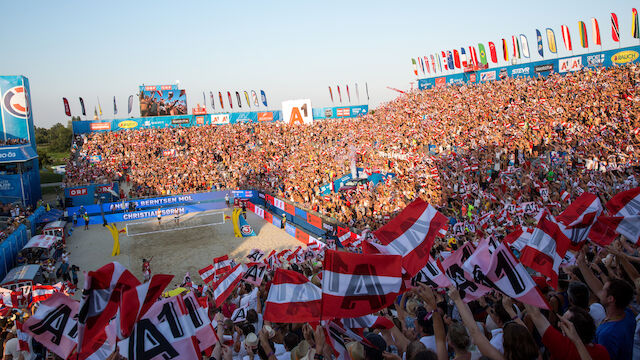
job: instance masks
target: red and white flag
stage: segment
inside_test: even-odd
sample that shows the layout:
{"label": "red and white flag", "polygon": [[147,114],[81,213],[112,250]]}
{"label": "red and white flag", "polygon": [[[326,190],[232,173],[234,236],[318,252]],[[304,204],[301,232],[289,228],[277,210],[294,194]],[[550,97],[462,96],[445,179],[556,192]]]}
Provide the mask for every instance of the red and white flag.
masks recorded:
{"label": "red and white flag", "polygon": [[[607,217],[601,214],[591,228],[588,235],[588,239],[600,246],[605,247],[612,243],[616,238],[618,234],[614,228],[610,228],[609,225],[613,225],[611,221],[607,221]],[[601,221],[602,218],[605,221]]]}
{"label": "red and white flag", "polygon": [[610,216],[632,216],[640,214],[640,187],[621,192],[612,197],[605,205],[608,211]]}
{"label": "red and white flag", "polygon": [[155,302],[149,310],[136,324],[130,336],[118,342],[120,354],[130,360],[143,359],[152,359],[156,360],[177,358],[184,359],[201,359],[201,352],[206,348],[200,348],[196,330],[205,326],[212,327],[208,318],[200,318],[194,313],[190,313],[181,297],[175,296]]}
{"label": "red and white flag", "polygon": [[321,319],[322,301],[322,290],[312,283],[303,275],[295,271],[278,268],[275,272],[274,278],[265,303],[264,320],[274,322],[288,322],[297,323],[318,321]]}
{"label": "red and white flag", "polygon": [[149,281],[127,290],[122,293],[121,305],[119,315],[119,329],[118,338],[124,338],[129,336],[135,324],[149,309],[161,295],[164,290],[170,283],[174,276],[173,275],[155,274]]}
{"label": "red and white flag", "polygon": [[215,302],[217,307],[221,306],[222,304],[231,294],[236,285],[240,282],[244,273],[244,264],[238,264],[221,278],[221,279],[212,285]]}
{"label": "red and white flag", "polygon": [[603,207],[597,195],[585,192],[581,195],[572,203],[559,215],[556,218],[556,220],[567,227],[582,227],[589,226],[594,223],[596,218],[600,215],[603,210]]}
{"label": "red and white flag", "polygon": [[0,299],[3,306],[11,308],[27,308],[32,301],[31,298],[31,286],[23,286],[15,290],[0,288]]}
{"label": "red and white flag", "polygon": [[523,227],[522,228],[519,224],[516,229],[507,235],[502,241],[515,249],[520,252],[530,240],[533,232],[533,228]]}
{"label": "red and white flag", "polygon": [[215,272],[215,276],[219,276],[225,273],[231,269],[231,261],[228,257],[228,255],[223,255],[225,256],[218,257],[213,259],[213,261]]}
{"label": "red and white flag", "polygon": [[375,329],[384,330],[388,330],[394,328],[394,323],[390,320],[383,316],[367,315],[362,317],[352,318],[346,318],[342,319],[344,327],[352,330],[357,329],[363,329],[367,328],[371,331]]}
{"label": "red and white flag", "polygon": [[116,314],[119,307],[122,292],[140,285],[139,280],[123,266],[116,262],[112,262],[95,271],[88,272],[85,277],[84,290],[78,313],[78,351],[79,359],[84,359],[97,351],[103,345],[106,338],[105,328]]}
{"label": "red and white flag", "polygon": [[31,336],[25,332],[23,330],[23,326],[24,326],[22,322],[16,320],[16,323],[15,321],[16,326],[17,334],[16,334],[19,341],[19,350],[21,351],[25,351],[29,352],[30,350],[29,346],[31,338]]}
{"label": "red and white flag", "polygon": [[213,264],[212,266],[211,264],[206,267],[198,271],[201,277],[205,283],[208,283],[214,281],[215,274],[215,270]]}
{"label": "red and white flag", "polygon": [[446,275],[459,292],[462,300],[466,303],[477,299],[490,291],[491,289],[481,284],[476,283],[472,274],[464,270],[463,265],[475,251],[473,246],[469,241],[452,254],[442,261],[442,267]]}
{"label": "red and white flag", "polygon": [[52,285],[42,285],[38,284],[32,286],[32,303],[40,302],[45,300],[52,296],[55,292],[59,292],[60,288],[56,287]]}
{"label": "red and white flag", "polygon": [[76,346],[76,339],[77,335],[75,318],[78,313],[79,303],[65,295],[58,293],[54,293],[51,297],[40,303],[35,314],[25,321],[22,327],[24,332],[28,334],[50,351],[64,359],[67,359]]}
{"label": "red and white flag", "polygon": [[357,235],[346,228],[338,227],[337,232],[338,239],[343,246],[347,246],[357,239]]}
{"label": "red and white flag", "polygon": [[617,233],[627,238],[631,242],[640,245],[640,215],[635,215],[631,216],[616,216],[612,217],[602,216],[597,219],[602,224],[613,230]]}
{"label": "red and white flag", "polygon": [[551,285],[557,289],[558,275],[559,267],[570,245],[570,240],[562,231],[556,222],[552,220],[545,210],[541,215],[537,225],[533,232],[529,241],[522,251],[520,259],[521,263],[546,276],[551,280]]}
{"label": "red and white flag", "polygon": [[402,275],[402,258],[397,255],[373,255],[342,252],[326,250],[323,266],[322,285],[323,319],[355,317],[367,315],[391,305],[399,292],[403,282]]}
{"label": "red and white flag", "polygon": [[399,214],[385,225],[374,232],[375,236],[385,245],[391,254],[402,256],[402,266],[408,274],[412,277],[416,274],[425,266],[428,261],[430,251],[436,236],[440,234],[440,230],[446,230],[448,221],[447,217],[440,213],[436,209],[419,198],[418,198],[411,203]]}
{"label": "red and white flag", "polygon": [[566,202],[570,200],[570,192],[569,194],[566,190],[564,191],[563,192],[560,197],[562,201]]}

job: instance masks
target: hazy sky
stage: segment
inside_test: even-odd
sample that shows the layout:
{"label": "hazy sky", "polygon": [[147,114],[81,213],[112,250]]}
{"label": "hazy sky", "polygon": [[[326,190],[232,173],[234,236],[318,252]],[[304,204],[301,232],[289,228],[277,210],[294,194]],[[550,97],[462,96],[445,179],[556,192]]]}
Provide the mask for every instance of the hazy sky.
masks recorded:
{"label": "hazy sky", "polygon": [[[631,7],[640,5],[628,1],[293,1],[30,1],[0,1],[3,51],[0,57],[0,72],[5,75],[23,74],[30,79],[33,112],[36,126],[49,127],[57,122],[66,123],[61,97],[68,97],[74,116],[80,113],[79,96],[83,97],[90,118],[99,97],[105,118],[112,118],[113,96],[117,98],[119,118],[126,117],[127,96],[137,93],[140,84],[171,84],[179,80],[182,88],[186,89],[189,109],[202,102],[202,92],[206,91],[209,112],[209,91],[266,90],[270,109],[280,109],[282,100],[310,98],[314,107],[331,106],[327,86],[350,84],[352,104],[356,104],[354,84],[358,83],[361,103],[366,103],[363,83],[368,82],[372,108],[398,95],[385,86],[407,90],[414,79],[410,58],[455,48],[493,41],[499,47],[500,39],[521,33],[527,35],[533,60],[537,60],[535,29],[551,28],[555,30],[560,56],[564,55],[560,25],[565,24],[569,26],[576,54],[586,52],[579,47],[578,20],[586,21],[592,47],[590,17],[598,18],[604,49],[618,47],[612,42],[609,13],[613,11],[618,15],[623,46],[640,43],[631,39]],[[139,116],[137,98],[131,116]]]}

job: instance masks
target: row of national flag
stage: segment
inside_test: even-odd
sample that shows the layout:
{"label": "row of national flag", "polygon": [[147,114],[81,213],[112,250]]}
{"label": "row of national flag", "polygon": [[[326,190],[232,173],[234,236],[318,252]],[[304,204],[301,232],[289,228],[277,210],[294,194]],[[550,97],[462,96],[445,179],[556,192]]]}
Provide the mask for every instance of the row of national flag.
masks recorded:
{"label": "row of national flag", "polygon": [[[243,91],[245,101],[248,108],[251,108],[252,103],[254,107],[259,107],[261,102],[264,107],[268,107],[266,94],[264,90],[260,90],[260,101],[258,98],[258,93],[254,90],[249,91]],[[211,108],[215,111],[216,107],[216,99],[213,92],[209,91],[210,103]],[[225,106],[223,98],[223,92],[219,91],[217,100],[221,110],[224,110]],[[235,96],[238,109],[242,108],[242,99],[240,91],[235,91]],[[226,94],[228,99],[229,108],[233,109],[234,106],[232,92],[227,90]],[[203,104],[205,108],[207,104],[206,96],[205,92],[203,92]]]}
{"label": "row of national flag", "polygon": [[[68,99],[65,97],[63,97],[63,103],[66,116],[72,116],[72,111]],[[98,118],[98,113],[101,117],[103,114],[99,99],[97,101],[97,107],[94,107],[94,116]],[[79,97],[79,102],[81,110],[81,114],[86,117],[86,110],[84,101],[82,97]],[[128,110],[127,114],[129,115],[133,108],[133,104],[134,96],[130,95],[128,98]],[[113,98],[113,114],[117,115],[118,111],[115,95]]]}
{"label": "row of national flag", "polygon": [[[339,103],[343,103],[342,93],[340,87],[340,85],[337,85],[336,88],[339,101]],[[351,103],[351,95],[348,83],[345,87],[348,102]],[[355,83],[355,93],[357,100],[358,104],[360,102],[358,85],[359,84]],[[329,86],[329,93],[332,103],[334,103],[334,94],[331,86]],[[367,102],[369,99],[368,85],[365,81],[365,91],[367,99]]]}
{"label": "row of national flag", "polygon": [[[417,77],[420,69],[423,75],[436,74],[458,69],[469,70],[476,70],[489,67],[489,61],[496,65],[499,61],[497,47],[494,42],[488,42],[489,54],[487,54],[485,46],[481,43],[477,44],[478,53],[475,46],[438,52],[422,57],[412,58],[413,72]],[[530,50],[527,37],[523,34],[511,36],[511,41],[503,37],[500,44],[502,49],[501,58],[506,62],[510,58],[515,59],[530,58]],[[589,38],[585,21],[578,21],[578,33],[580,46],[585,49],[589,47]],[[591,40],[593,45],[602,46],[599,24],[597,18],[591,18]],[[613,42],[619,43],[621,38],[619,28],[618,16],[614,13],[610,13],[611,35]],[[555,32],[550,28],[546,28],[545,32],[548,51],[553,54],[557,54],[557,44]],[[573,45],[569,27],[561,24],[561,33],[564,46],[567,52],[573,52]],[[637,10],[633,7],[632,14],[631,34],[632,38],[640,39],[640,33]],[[544,58],[544,44],[542,32],[536,28],[537,53]]]}

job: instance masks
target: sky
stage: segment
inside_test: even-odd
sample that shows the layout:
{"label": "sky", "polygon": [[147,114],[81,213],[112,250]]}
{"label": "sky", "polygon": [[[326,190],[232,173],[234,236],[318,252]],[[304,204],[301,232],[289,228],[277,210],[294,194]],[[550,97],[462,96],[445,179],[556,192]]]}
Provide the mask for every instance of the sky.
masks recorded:
{"label": "sky", "polygon": [[[590,17],[598,19],[604,50],[619,47],[611,40],[610,11],[618,15],[622,46],[639,45],[640,41],[631,37],[631,8],[640,4],[629,1],[412,1],[163,1],[48,1],[0,1],[3,52],[0,56],[0,74],[5,75],[24,75],[29,78],[34,120],[37,127],[49,127],[58,122],[66,124],[69,119],[64,113],[62,98],[68,97],[73,115],[80,115],[79,97],[83,97],[90,120],[99,99],[105,118],[113,118],[113,96],[117,98],[118,114],[114,118],[127,118],[127,97],[138,92],[139,85],[179,84],[187,93],[187,104],[190,109],[203,101],[202,91],[206,91],[208,112],[212,112],[208,97],[209,92],[265,90],[270,109],[280,109],[282,100],[311,98],[313,107],[332,106],[327,87],[340,85],[346,102],[345,85],[351,87],[351,105],[368,104],[372,109],[398,96],[386,86],[406,90],[417,85],[410,58],[492,41],[500,48],[501,39],[524,33],[528,39],[532,61],[541,60],[536,50],[535,30],[549,27],[555,31],[560,56],[571,55],[563,49],[560,26],[565,23],[569,27],[575,54],[600,50],[592,44]],[[586,23],[590,49],[580,49],[578,27],[580,19]],[[139,116],[137,98],[131,116]],[[359,86],[360,102],[355,97],[355,83]],[[368,86],[370,99],[365,96],[365,82]],[[545,56],[549,56],[545,42]]]}

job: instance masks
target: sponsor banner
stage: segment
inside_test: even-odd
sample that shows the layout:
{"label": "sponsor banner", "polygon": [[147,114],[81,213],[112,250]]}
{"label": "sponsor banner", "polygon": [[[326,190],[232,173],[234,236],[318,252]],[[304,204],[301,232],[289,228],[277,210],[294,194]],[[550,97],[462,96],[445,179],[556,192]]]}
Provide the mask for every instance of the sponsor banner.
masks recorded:
{"label": "sponsor banner", "polygon": [[98,163],[102,161],[102,156],[100,155],[91,155],[89,158],[89,162],[92,163]]}
{"label": "sponsor banner", "polygon": [[0,139],[4,140],[13,139],[24,139],[28,141],[35,150],[36,145],[35,142],[35,131],[31,109],[29,82],[27,78],[23,76],[0,76],[0,117],[2,120],[2,135]]}
{"label": "sponsor banner", "polygon": [[[136,209],[155,208],[173,205],[183,205],[204,202],[209,202],[216,201],[223,202],[227,191],[217,191],[213,192],[188,194],[135,200],[105,203],[101,206],[105,213],[110,213],[128,210],[134,203]],[[91,215],[101,214],[100,205],[96,204],[82,206],[84,211]],[[80,212],[80,206],[68,207],[67,210],[68,214],[71,215],[75,212]],[[106,191],[109,185],[98,185],[101,189],[95,191]],[[86,186],[79,188],[83,188],[88,190]]]}
{"label": "sponsor banner", "polygon": [[310,99],[300,99],[296,100],[288,100],[282,102],[282,106],[283,118],[284,122],[290,125],[297,124],[309,124],[313,122],[312,108]]}
{"label": "sponsor banner", "polygon": [[600,53],[602,54],[584,55],[583,66],[594,67],[596,67],[603,66],[605,62],[605,53]]}
{"label": "sponsor banner", "polygon": [[258,195],[257,191],[251,190],[232,190],[232,192],[233,198],[246,199],[251,199],[258,196]]}
{"label": "sponsor banner", "polygon": [[90,124],[90,129],[93,131],[100,131],[111,130],[111,123],[109,122],[96,122]]}
{"label": "sponsor banner", "polygon": [[0,163],[15,162],[22,162],[30,160],[39,157],[31,145],[23,145],[21,146],[6,146],[0,147]]}
{"label": "sponsor banner", "polygon": [[624,50],[626,51],[621,51],[617,52],[611,56],[611,62],[615,64],[624,64],[635,61],[637,58],[638,60],[639,55],[638,51],[632,50]]}
{"label": "sponsor banner", "polygon": [[494,71],[488,71],[480,74],[480,80],[481,82],[492,81],[496,80],[496,72]]}
{"label": "sponsor banner", "polygon": [[204,125],[205,123],[205,117],[203,116],[196,116],[196,125]]}
{"label": "sponsor banner", "polygon": [[555,70],[554,68],[554,64],[552,63],[546,63],[548,64],[543,64],[534,66],[534,72],[537,74],[543,73],[547,73]]}
{"label": "sponsor banner", "polygon": [[440,77],[435,79],[435,87],[442,87],[446,85],[447,81],[447,77]]}
{"label": "sponsor banner", "polygon": [[273,112],[269,112],[271,111],[267,112],[258,112],[257,115],[257,121],[260,122],[272,122],[274,119]]}
{"label": "sponsor banner", "polygon": [[499,70],[498,75],[499,79],[506,79],[508,76],[508,70],[507,68],[503,68]]}
{"label": "sponsor banner", "polygon": [[336,108],[336,117],[350,117],[351,115],[350,108]]}
{"label": "sponsor banner", "polygon": [[171,124],[174,125],[183,125],[192,123],[190,118],[173,118],[175,119],[171,119]]}
{"label": "sponsor banner", "polygon": [[515,78],[516,77],[529,77],[531,74],[531,70],[530,66],[518,66],[520,67],[512,68],[511,71],[511,76]]}
{"label": "sponsor banner", "polygon": [[[162,217],[169,217],[163,221],[173,221],[175,214],[185,214],[204,211],[226,209],[226,205],[223,201],[218,202],[211,202],[174,207],[160,208]],[[154,208],[150,209],[132,212],[115,213],[111,214],[106,214],[105,218],[108,223],[127,221],[146,219],[153,218],[157,218],[157,209]],[[102,215],[96,215],[94,216],[90,216],[90,220],[89,224],[103,224]],[[78,226],[84,225],[84,222],[79,221]]]}
{"label": "sponsor banner", "polygon": [[582,56],[577,56],[575,57],[565,58],[559,60],[559,73],[578,71],[582,69]]}
{"label": "sponsor banner", "polygon": [[230,122],[229,114],[218,114],[216,115],[211,115],[211,124],[220,125],[229,124]]}
{"label": "sponsor banner", "polygon": [[137,128],[139,124],[137,121],[131,120],[124,120],[117,123],[117,128],[120,129],[133,129]]}
{"label": "sponsor banner", "polygon": [[65,188],[65,197],[71,199],[72,202],[72,206],[89,205],[94,204],[98,197],[104,196],[109,201],[113,198],[108,189],[112,189],[116,193],[118,193],[118,183],[116,182],[109,184],[92,184]]}

